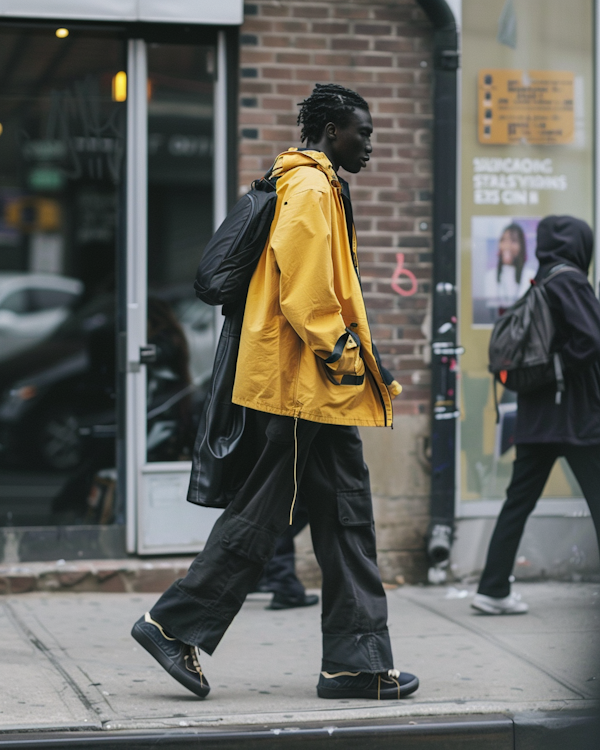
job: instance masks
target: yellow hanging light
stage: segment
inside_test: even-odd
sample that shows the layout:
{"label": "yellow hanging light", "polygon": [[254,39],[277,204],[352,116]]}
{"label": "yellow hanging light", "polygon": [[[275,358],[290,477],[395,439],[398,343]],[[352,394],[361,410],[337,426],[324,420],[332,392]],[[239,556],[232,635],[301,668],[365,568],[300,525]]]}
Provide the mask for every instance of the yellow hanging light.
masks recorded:
{"label": "yellow hanging light", "polygon": [[123,71],[118,71],[112,79],[112,100],[118,102],[124,102],[127,98],[127,74]]}

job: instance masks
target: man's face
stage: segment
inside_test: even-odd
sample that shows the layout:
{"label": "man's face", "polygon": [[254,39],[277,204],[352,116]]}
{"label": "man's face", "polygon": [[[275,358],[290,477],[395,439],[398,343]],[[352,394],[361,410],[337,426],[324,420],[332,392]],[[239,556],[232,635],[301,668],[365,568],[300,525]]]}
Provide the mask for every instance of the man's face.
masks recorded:
{"label": "man's face", "polygon": [[335,126],[336,138],[331,143],[336,163],[350,173],[357,173],[366,166],[372,151],[371,138],[373,127],[371,116],[367,110],[356,109],[351,113],[349,122],[344,126]]}

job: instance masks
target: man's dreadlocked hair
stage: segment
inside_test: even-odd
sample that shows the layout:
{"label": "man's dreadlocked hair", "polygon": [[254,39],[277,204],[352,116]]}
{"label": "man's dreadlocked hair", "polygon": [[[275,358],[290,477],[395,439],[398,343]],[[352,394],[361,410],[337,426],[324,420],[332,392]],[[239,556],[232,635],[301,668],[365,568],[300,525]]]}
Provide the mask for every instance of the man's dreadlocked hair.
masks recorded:
{"label": "man's dreadlocked hair", "polygon": [[310,96],[300,103],[301,108],[298,117],[297,124],[302,126],[301,138],[302,142],[315,142],[319,140],[327,123],[332,122],[343,127],[347,124],[354,109],[369,110],[367,102],[357,93],[340,85],[331,83],[322,85],[317,83]]}

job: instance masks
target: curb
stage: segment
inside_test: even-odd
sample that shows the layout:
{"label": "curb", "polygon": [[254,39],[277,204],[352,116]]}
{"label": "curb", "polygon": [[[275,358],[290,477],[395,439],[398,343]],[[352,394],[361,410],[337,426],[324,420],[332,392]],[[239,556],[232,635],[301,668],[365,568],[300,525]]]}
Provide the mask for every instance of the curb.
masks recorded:
{"label": "curb", "polygon": [[141,593],[161,593],[176,580],[184,576],[194,557],[178,557],[177,558],[101,560],[89,560],[41,562],[24,563],[0,566],[0,595],[21,594],[31,592],[68,592]]}
{"label": "curb", "polygon": [[255,750],[304,747],[308,741],[312,750],[358,750],[368,744],[372,750],[396,750],[401,746],[403,750],[467,750],[479,750],[485,746],[487,750],[512,750],[516,747],[531,750],[593,750],[598,726],[590,714],[564,712],[558,716],[546,713],[515,715],[498,714],[456,718],[443,716],[418,720],[400,719],[393,722],[374,722],[367,724],[343,724],[339,726],[284,727],[266,726],[253,730],[233,727],[221,730],[182,730],[134,732],[77,732],[0,734],[0,749],[5,750],[42,750],[46,748],[67,748],[71,750],[83,750],[100,745],[106,749],[146,750],[149,746],[165,750],[201,747],[205,750],[234,750],[242,746],[247,750]]}

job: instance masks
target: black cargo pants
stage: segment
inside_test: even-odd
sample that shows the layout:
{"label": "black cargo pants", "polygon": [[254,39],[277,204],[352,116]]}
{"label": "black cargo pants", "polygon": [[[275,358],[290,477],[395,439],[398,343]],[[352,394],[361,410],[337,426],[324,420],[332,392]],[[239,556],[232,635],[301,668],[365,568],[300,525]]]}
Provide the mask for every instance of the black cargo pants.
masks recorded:
{"label": "black cargo pants", "polygon": [[176,638],[212,654],[272,555],[278,538],[287,529],[294,494],[301,493],[309,515],[313,545],[323,576],[322,607],[323,671],[359,671],[377,673],[394,667],[387,625],[387,604],[376,561],[376,548],[368,469],[363,459],[361,438],[356,427],[328,425],[248,410],[248,429],[256,463],[235,498],[215,524],[204,549],[193,562],[185,578],[176,581],[160,598],[151,611],[151,616]]}
{"label": "black cargo pants", "polygon": [[579,484],[588,504],[600,546],[600,445],[574,446],[551,443],[517,444],[511,482],[507,490],[507,498],[498,517],[488,550],[486,563],[477,592],[491,597],[504,598],[510,594],[510,578],[526,522],[542,493],[555,461],[562,455],[566,458]]}

